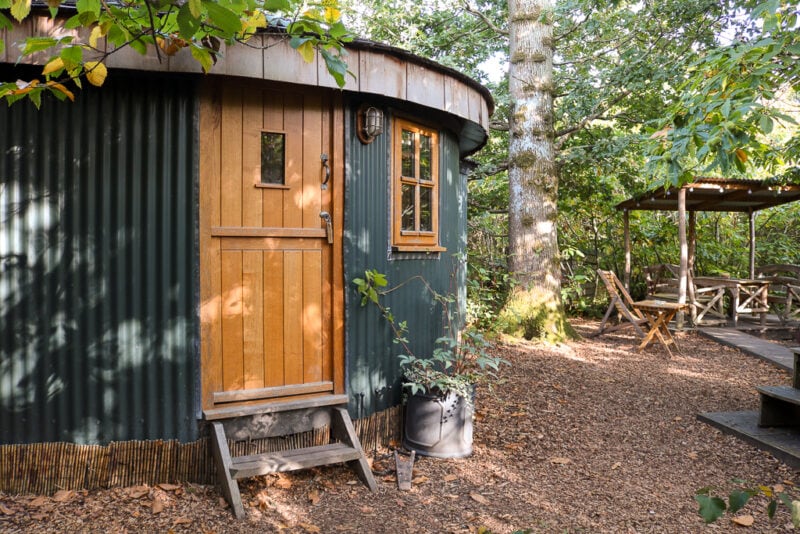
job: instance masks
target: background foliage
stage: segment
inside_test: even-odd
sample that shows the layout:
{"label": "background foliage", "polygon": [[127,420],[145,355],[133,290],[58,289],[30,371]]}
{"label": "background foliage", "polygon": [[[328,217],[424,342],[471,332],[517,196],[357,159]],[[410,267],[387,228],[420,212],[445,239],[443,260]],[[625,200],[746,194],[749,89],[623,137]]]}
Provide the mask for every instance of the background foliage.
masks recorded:
{"label": "background foliage", "polygon": [[[798,164],[798,61],[797,4],[778,0],[663,0],[658,2],[617,0],[559,0],[554,18],[556,87],[555,143],[559,149],[559,241],[562,260],[562,296],[569,311],[590,313],[603,307],[604,292],[597,293],[595,269],[623,270],[622,214],[614,209],[615,204],[650,187],[687,180],[695,174],[754,179],[781,174]],[[473,320],[490,327],[509,290],[510,278],[506,267],[508,191],[506,177],[508,97],[507,80],[489,77],[485,61],[496,57],[508,61],[507,10],[505,0],[436,0],[412,5],[374,0],[342,2],[355,33],[401,47],[459,69],[489,86],[498,105],[488,146],[477,155],[469,190],[469,307]],[[746,274],[748,225],[745,215],[699,213],[696,271]],[[631,218],[633,253],[633,293],[639,296],[644,289],[641,268],[652,263],[678,263],[677,224],[674,213],[634,212]],[[800,205],[788,205],[763,212],[757,216],[757,263],[800,263],[798,218]]]}

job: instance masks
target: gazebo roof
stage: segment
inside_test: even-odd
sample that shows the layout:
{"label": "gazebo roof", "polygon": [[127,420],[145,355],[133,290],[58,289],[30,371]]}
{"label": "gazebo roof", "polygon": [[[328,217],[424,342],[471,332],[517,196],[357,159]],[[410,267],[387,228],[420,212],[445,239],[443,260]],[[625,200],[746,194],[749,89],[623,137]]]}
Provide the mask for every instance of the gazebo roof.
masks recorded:
{"label": "gazebo roof", "polygon": [[[770,180],[740,180],[709,177],[697,177],[694,182],[684,185],[686,192],[686,211],[752,212],[791,202],[800,200],[800,183],[780,184]],[[647,210],[678,211],[678,187],[672,186],[667,189],[660,187],[631,198],[616,205],[617,210]]]}

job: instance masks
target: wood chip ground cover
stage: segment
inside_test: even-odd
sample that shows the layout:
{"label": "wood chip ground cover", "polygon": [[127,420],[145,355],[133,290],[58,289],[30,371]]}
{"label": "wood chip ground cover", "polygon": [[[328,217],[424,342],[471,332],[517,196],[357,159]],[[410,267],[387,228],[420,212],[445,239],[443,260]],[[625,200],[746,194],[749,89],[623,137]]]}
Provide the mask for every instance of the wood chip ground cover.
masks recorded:
{"label": "wood chip ground cover", "polygon": [[[700,487],[713,486],[723,495],[738,487],[735,478],[766,486],[783,485],[789,492],[800,496],[798,473],[767,454],[695,420],[698,412],[758,409],[757,385],[790,384],[789,375],[761,361],[688,332],[677,337],[684,350],[670,359],[659,346],[637,353],[633,338],[621,332],[553,348],[529,343],[506,343],[497,349],[513,366],[504,368],[495,387],[479,389],[474,454],[467,459],[443,460],[416,457],[412,491],[398,491],[391,454],[379,454],[373,464],[380,490],[370,494],[348,469],[336,466],[296,473],[261,477],[241,483],[248,518],[236,522],[215,488],[188,484],[169,484],[91,491],[68,491],[49,496],[0,494],[0,532],[272,532],[510,532],[520,528],[542,533],[556,532],[781,532],[791,530],[790,516],[782,505],[773,520],[767,519],[765,498],[754,498],[734,519],[727,515],[711,526],[703,524],[692,496]],[[583,322],[575,325],[586,334],[597,324]]]}

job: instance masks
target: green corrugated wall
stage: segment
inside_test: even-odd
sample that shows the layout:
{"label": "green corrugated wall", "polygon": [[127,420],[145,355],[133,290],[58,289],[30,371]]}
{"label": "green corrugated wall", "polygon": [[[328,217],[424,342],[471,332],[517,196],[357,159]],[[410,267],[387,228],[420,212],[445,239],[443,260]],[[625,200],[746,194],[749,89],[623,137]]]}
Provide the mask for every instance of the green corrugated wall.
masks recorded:
{"label": "green corrugated wall", "polygon": [[102,90],[83,90],[74,103],[47,98],[38,112],[27,101],[0,107],[0,443],[63,441],[91,443],[138,439],[196,439],[197,310],[196,189],[196,96],[192,78],[156,78],[112,72]]}
{"label": "green corrugated wall", "polygon": [[[362,308],[352,280],[362,275],[365,269],[375,269],[388,275],[390,285],[396,285],[419,274],[441,293],[453,292],[458,295],[462,308],[465,301],[465,265],[456,255],[466,253],[466,178],[459,174],[460,158],[457,139],[448,131],[440,130],[440,202],[439,207],[440,245],[447,248],[447,252],[428,255],[423,254],[393,253],[389,251],[391,132],[389,116],[385,132],[368,145],[361,144],[354,134],[348,137],[344,232],[347,378],[351,415],[360,418],[399,403],[401,398],[399,369],[396,356],[400,347],[393,344],[391,331],[374,306]],[[410,338],[418,355],[429,353],[436,339],[444,334],[441,309],[432,302],[418,281],[414,281],[387,297],[386,302],[398,320],[408,320]],[[351,115],[348,126],[352,133],[354,126]],[[420,116],[418,120],[423,121],[429,117]]]}

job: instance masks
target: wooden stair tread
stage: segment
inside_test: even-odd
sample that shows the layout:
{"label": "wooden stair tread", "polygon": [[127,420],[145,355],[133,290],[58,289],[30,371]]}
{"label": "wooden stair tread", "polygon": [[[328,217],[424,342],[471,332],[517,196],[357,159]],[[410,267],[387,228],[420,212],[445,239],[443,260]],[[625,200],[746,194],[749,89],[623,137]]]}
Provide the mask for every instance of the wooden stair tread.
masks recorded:
{"label": "wooden stair tread", "polygon": [[327,406],[348,404],[348,396],[343,394],[339,395],[321,395],[288,401],[274,402],[266,402],[258,404],[246,405],[242,405],[204,410],[203,414],[205,419],[210,421],[268,413],[276,413],[288,411],[299,410]]}
{"label": "wooden stair tread", "polygon": [[230,473],[232,478],[239,479],[262,475],[270,473],[289,471],[356,460],[360,458],[362,453],[353,447],[340,443],[326,445],[237,457],[232,458]]}
{"label": "wooden stair tread", "polygon": [[800,405],[800,390],[790,386],[757,386],[756,388],[760,394],[776,399],[792,404]]}

